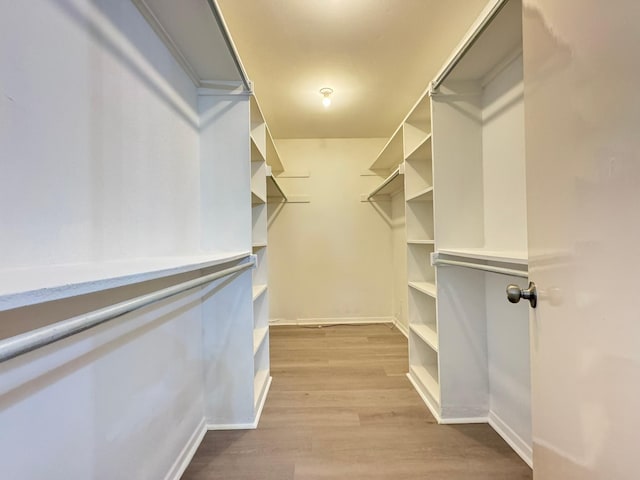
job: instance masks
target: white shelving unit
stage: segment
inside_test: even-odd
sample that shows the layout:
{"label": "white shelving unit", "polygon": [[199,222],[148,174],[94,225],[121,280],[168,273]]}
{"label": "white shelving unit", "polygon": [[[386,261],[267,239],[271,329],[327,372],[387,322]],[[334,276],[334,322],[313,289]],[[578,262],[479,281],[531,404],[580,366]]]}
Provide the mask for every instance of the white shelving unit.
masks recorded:
{"label": "white shelving unit", "polygon": [[[271,379],[270,373],[269,350],[269,324],[268,269],[267,200],[276,193],[282,192],[271,174],[271,166],[267,165],[269,153],[276,152],[274,145],[255,96],[250,101],[251,119],[251,154],[252,176],[251,180],[252,200],[252,235],[253,251],[257,259],[257,266],[253,273],[253,389],[254,407],[257,416],[263,406]],[[278,157],[276,165],[282,167]]]}
{"label": "white shelving unit", "polygon": [[[267,200],[266,186],[258,185],[267,168],[250,163],[250,138],[268,154],[259,130],[251,132],[249,87],[222,22],[216,21],[216,2],[168,2],[161,0],[102,2],[80,0],[71,6],[42,1],[37,8],[19,3],[4,13],[3,35],[20,53],[0,59],[0,83],[11,86],[12,102],[2,102],[0,116],[12,119],[11,131],[0,144],[3,166],[0,189],[11,202],[0,209],[0,314],[4,339],[187,281],[248,260],[252,247],[252,189],[255,203]],[[254,308],[265,296],[252,300],[252,272],[245,270],[127,313],[96,327],[3,363],[2,394],[16,400],[0,412],[0,423],[10,433],[40,430],[38,443],[14,434],[3,444],[3,470],[15,478],[38,478],[44,470],[59,478],[83,478],[97,471],[106,478],[117,477],[124,464],[140,478],[178,478],[207,428],[252,428],[269,383],[254,380],[268,373],[268,331],[254,328]],[[171,431],[163,442],[141,441]],[[26,451],[39,461],[23,462]],[[37,30],[42,34],[36,42],[28,33]],[[266,233],[253,244],[266,244]],[[47,82],[31,81],[46,76]],[[49,428],[41,429],[45,417]]]}
{"label": "white shelving unit", "polygon": [[[381,181],[365,198],[377,201],[398,198],[393,195],[402,191],[405,231],[402,248],[404,258],[401,263],[407,266],[403,276],[403,285],[394,287],[401,289],[402,294],[395,300],[402,302],[404,308],[398,310],[407,312],[407,321],[406,333],[409,337],[411,375],[415,376],[424,373],[421,360],[425,356],[432,358],[436,354],[433,364],[437,371],[437,332],[435,318],[437,292],[434,269],[429,263],[430,254],[434,251],[433,198],[433,186],[430,102],[426,92],[414,106],[383,148],[369,169],[380,176]],[[420,321],[422,308],[428,308],[433,322]],[[437,374],[422,383],[437,386]],[[438,397],[434,391],[430,393]]]}
{"label": "white shelving unit", "polygon": [[433,198],[434,198],[432,160],[431,115],[429,98],[425,93],[406,117],[402,125],[405,156],[405,214],[406,218],[409,344],[409,377],[414,385],[420,385],[421,396],[428,398],[430,403],[437,403],[440,399],[438,349],[438,332],[436,318],[437,294],[435,271],[430,264],[430,256],[434,249]]}
{"label": "white shelving unit", "polygon": [[[528,309],[508,304],[504,291],[507,283],[522,283],[522,279],[505,273],[526,272],[527,260],[522,55],[521,0],[495,0],[490,3],[429,88],[431,117],[427,115],[429,96],[417,104],[425,107],[419,115],[410,114],[407,120],[413,127],[404,126],[405,136],[414,148],[405,161],[405,179],[409,292],[410,358],[409,378],[440,423],[489,422],[522,457],[531,464],[529,352],[515,345],[528,345]],[[439,259],[461,262],[457,265],[441,264],[435,270],[429,258],[434,251]],[[482,270],[488,266],[502,273]]]}

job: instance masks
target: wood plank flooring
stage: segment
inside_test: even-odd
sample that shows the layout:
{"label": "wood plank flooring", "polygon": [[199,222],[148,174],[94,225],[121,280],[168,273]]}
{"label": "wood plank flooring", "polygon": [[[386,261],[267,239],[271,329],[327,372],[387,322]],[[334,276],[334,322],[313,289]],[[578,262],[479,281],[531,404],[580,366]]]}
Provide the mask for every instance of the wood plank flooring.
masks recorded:
{"label": "wood plank flooring", "polygon": [[257,430],[243,431],[208,432],[182,480],[244,479],[259,480],[395,479],[464,480],[515,480],[532,478],[532,471],[488,425],[468,425],[450,426],[438,425],[405,376],[407,369],[407,342],[405,337],[389,325],[337,326],[321,328],[275,327],[271,328],[271,366],[273,383]]}

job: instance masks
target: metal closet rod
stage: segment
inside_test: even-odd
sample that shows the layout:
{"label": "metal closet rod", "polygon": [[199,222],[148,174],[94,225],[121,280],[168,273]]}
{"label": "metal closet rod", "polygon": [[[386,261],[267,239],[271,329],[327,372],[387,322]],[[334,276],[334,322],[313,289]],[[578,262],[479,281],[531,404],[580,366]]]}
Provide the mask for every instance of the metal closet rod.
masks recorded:
{"label": "metal closet rod", "polygon": [[248,77],[232,39],[221,11],[216,0],[208,0],[208,3],[215,19],[219,27],[224,40],[231,54],[242,81],[247,92],[252,92],[251,82],[249,81]]}
{"label": "metal closet rod", "polygon": [[511,276],[515,276],[524,278],[528,278],[528,272],[509,268],[499,267],[468,262],[465,262],[443,259],[438,258],[433,261],[433,265],[437,266],[442,265],[456,266],[460,267],[469,268],[501,274]]}
{"label": "metal closet rod", "polygon": [[0,342],[0,363],[37,349],[92,328],[120,316],[159,301],[230,275],[252,268],[255,264],[253,257],[249,262],[219,271],[147,294],[100,309],[68,319],[6,339]]}
{"label": "metal closet rod", "polygon": [[431,83],[430,89],[431,93],[437,90],[470,49],[509,0],[499,0],[470,36],[454,55],[447,65],[441,71]]}

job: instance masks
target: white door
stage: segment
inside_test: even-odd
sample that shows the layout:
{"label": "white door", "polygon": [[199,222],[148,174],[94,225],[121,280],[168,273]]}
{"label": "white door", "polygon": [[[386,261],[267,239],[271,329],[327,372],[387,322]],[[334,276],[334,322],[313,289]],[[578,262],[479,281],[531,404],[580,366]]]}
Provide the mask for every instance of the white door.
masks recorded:
{"label": "white door", "polygon": [[640,292],[637,287],[640,271],[640,3],[636,0],[524,0],[524,52],[525,110],[530,278],[539,288],[538,308],[531,310],[531,336],[534,479],[539,480],[640,480]]}

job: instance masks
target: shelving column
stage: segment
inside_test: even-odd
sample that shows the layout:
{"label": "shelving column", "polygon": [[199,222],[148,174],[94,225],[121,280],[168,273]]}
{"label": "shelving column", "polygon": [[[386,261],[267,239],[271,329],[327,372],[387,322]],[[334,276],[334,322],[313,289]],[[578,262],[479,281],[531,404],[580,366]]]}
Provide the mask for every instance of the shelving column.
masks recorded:
{"label": "shelving column", "polygon": [[269,346],[268,301],[268,289],[267,285],[268,271],[267,240],[267,172],[268,168],[266,164],[267,146],[267,127],[254,96],[250,101],[251,113],[251,176],[252,218],[252,249],[257,258],[257,266],[253,273],[253,317],[254,321],[253,330],[254,378],[254,407],[258,416],[263,406],[271,379],[270,374]]}
{"label": "shelving column", "polygon": [[430,263],[430,256],[434,249],[433,192],[432,155],[430,101],[428,96],[424,95],[418,102],[405,120],[403,127],[404,134],[403,138],[405,157],[405,184],[407,248],[408,311],[409,329],[409,378],[428,405],[437,411],[440,400],[438,348],[438,333],[436,315],[436,279],[435,270]]}

